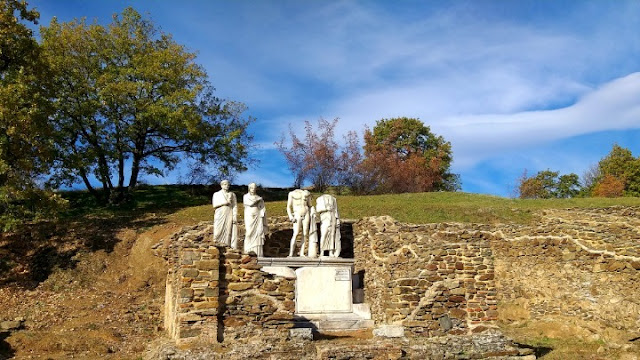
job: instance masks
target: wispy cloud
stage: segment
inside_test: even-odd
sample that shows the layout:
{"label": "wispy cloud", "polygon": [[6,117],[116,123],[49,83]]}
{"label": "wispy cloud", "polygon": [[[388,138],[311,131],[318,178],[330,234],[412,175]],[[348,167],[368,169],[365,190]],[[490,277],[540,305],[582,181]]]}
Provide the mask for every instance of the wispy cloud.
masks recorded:
{"label": "wispy cloud", "polygon": [[464,116],[447,118],[439,126],[442,132],[450,138],[456,151],[456,162],[460,168],[468,167],[483,159],[503,152],[587,133],[612,130],[640,128],[640,73],[634,73],[625,77],[617,79],[586,95],[573,105],[562,109],[524,112],[512,114],[497,114]]}

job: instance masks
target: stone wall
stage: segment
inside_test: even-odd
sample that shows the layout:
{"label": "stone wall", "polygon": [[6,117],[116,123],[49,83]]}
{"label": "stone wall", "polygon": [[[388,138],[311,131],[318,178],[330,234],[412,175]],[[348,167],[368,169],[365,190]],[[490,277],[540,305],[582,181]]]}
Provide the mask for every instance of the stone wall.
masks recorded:
{"label": "stone wall", "polygon": [[157,246],[157,252],[167,259],[169,266],[165,306],[165,326],[170,336],[179,342],[192,338],[207,342],[219,342],[260,337],[261,341],[278,341],[288,337],[288,331],[293,325],[293,316],[295,309],[294,296],[294,279],[270,274],[260,270],[261,266],[257,264],[257,257],[241,253],[241,251],[214,246],[210,239],[212,228],[211,224],[203,223],[197,226],[189,227],[171,237],[163,247]]}
{"label": "stone wall", "polygon": [[588,338],[626,339],[640,336],[640,234],[640,208],[613,207],[601,209],[568,209],[546,210],[530,225],[500,224],[496,225],[447,223],[420,225],[401,224],[389,217],[366,218],[354,225],[356,270],[364,274],[365,301],[371,305],[372,317],[377,323],[403,325],[415,336],[436,336],[442,334],[463,334],[492,327],[497,319],[508,322],[529,320],[560,324],[551,326],[562,332],[569,326],[579,330],[576,334]]}
{"label": "stone wall", "polygon": [[[412,357],[434,356],[454,346],[460,354],[474,353],[508,358],[528,355],[501,337],[496,327],[498,320],[509,322],[545,321],[561,331],[568,322],[581,331],[578,335],[628,339],[640,336],[640,215],[640,208],[614,208],[605,209],[545,210],[532,225],[493,225],[448,223],[416,225],[398,223],[390,217],[364,218],[342,232],[354,236],[355,273],[361,276],[360,287],[364,287],[364,301],[369,304],[376,327],[387,324],[404,326],[407,345],[388,347],[389,353]],[[300,354],[315,354],[322,358],[347,357],[374,346],[371,351],[383,351],[366,341],[345,347],[311,346],[289,339],[289,329],[294,326],[294,279],[262,272],[255,257],[214,246],[211,242],[212,223],[204,223],[183,229],[155,250],[167,259],[169,266],[167,282],[166,327],[171,336],[176,340],[197,339],[212,343],[223,341],[250,352],[253,342],[273,344],[272,351],[290,352],[292,344],[298,344]],[[291,225],[286,217],[270,219],[270,233],[265,248],[280,258],[288,253]],[[476,345],[487,342],[487,349]]]}
{"label": "stone wall", "polygon": [[626,341],[630,338],[640,336],[640,254],[640,209],[614,207],[602,209],[576,209],[545,210],[533,226],[501,226],[496,232],[491,244],[496,260],[497,285],[501,307],[501,318],[506,321],[542,321],[559,323],[558,331],[567,331],[567,327],[572,327],[576,335],[589,338],[606,338],[612,341],[619,337]]}
{"label": "stone wall", "polygon": [[455,224],[439,224],[417,225],[401,224],[389,217],[364,218],[354,225],[355,271],[364,275],[365,301],[371,305],[372,316],[376,323],[402,325],[414,336],[438,336],[446,334],[459,335],[482,331],[493,326],[498,314],[495,284],[493,255],[489,243],[492,235]]}
{"label": "stone wall", "polygon": [[256,257],[243,254],[236,250],[228,250],[224,255],[224,276],[221,276],[220,288],[221,314],[220,318],[223,329],[220,333],[219,341],[232,341],[237,340],[248,341],[252,338],[259,337],[261,341],[277,341],[285,339],[288,335],[288,330],[294,326],[295,299],[295,278],[290,278],[278,276],[261,271]]}

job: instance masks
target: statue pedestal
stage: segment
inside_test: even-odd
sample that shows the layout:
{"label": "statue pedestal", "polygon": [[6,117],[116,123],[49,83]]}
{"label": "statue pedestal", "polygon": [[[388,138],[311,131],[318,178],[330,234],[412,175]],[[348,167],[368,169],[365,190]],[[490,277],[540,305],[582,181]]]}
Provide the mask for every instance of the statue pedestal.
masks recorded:
{"label": "statue pedestal", "polygon": [[333,329],[337,330],[354,329],[373,326],[367,304],[353,304],[353,259],[348,259],[328,257],[313,258],[301,257],[292,257],[290,258],[259,258],[257,263],[263,266],[262,270],[276,275],[296,278],[295,300],[296,306],[296,314],[300,320],[302,327],[308,326],[317,329]]}
{"label": "statue pedestal", "polygon": [[352,269],[348,266],[342,266],[328,265],[330,266],[306,267],[302,267],[295,270],[297,276],[296,285],[296,314],[352,313]]}

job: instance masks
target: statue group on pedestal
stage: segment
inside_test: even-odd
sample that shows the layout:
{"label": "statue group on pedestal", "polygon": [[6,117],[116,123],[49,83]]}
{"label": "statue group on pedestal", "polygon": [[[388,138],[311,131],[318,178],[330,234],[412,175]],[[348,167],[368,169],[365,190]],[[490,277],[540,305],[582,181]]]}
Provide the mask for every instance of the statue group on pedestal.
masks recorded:
{"label": "statue group on pedestal", "polygon": [[[290,244],[289,258],[293,256],[298,235],[303,235],[299,255],[314,258],[318,256],[318,243],[320,243],[320,256],[339,257],[341,250],[340,221],[336,198],[327,194],[319,196],[314,207],[312,203],[311,194],[308,190],[297,189],[288,193],[287,210],[288,216],[293,225],[293,233]],[[248,193],[243,196],[245,232],[244,253],[254,252],[257,256],[262,257],[265,237],[268,230],[264,200],[256,192],[258,186],[254,183],[250,183],[248,189]],[[215,210],[214,215],[214,242],[237,249],[237,202],[235,194],[229,190],[229,181],[223,180],[220,184],[222,189],[214,193],[212,203]],[[320,220],[320,235],[318,238],[317,224]]]}

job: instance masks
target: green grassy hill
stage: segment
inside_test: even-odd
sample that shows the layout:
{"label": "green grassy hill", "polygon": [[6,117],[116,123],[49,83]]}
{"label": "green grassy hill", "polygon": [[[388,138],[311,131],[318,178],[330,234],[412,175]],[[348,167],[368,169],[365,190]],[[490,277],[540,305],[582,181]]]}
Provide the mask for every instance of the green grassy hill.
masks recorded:
{"label": "green grassy hill", "polygon": [[[395,194],[367,196],[337,196],[341,218],[359,219],[366,216],[389,215],[402,222],[417,223],[448,222],[499,223],[527,223],[531,221],[533,211],[550,208],[575,208],[605,207],[618,205],[629,206],[640,206],[640,198],[589,198],[525,200],[459,192],[435,192],[429,193]],[[66,193],[65,197],[70,200],[70,210],[66,216],[97,215],[111,217],[138,217],[147,214],[168,215],[171,221],[185,223],[212,220],[213,210],[210,204],[211,195],[218,189],[212,186],[146,186],[136,190],[134,202],[123,207],[97,207],[88,194],[83,192]],[[264,188],[259,190],[259,194],[265,198],[268,216],[286,215],[286,197],[289,189]],[[240,202],[247,187],[236,187],[232,189]],[[241,207],[239,213],[242,217]]]}

